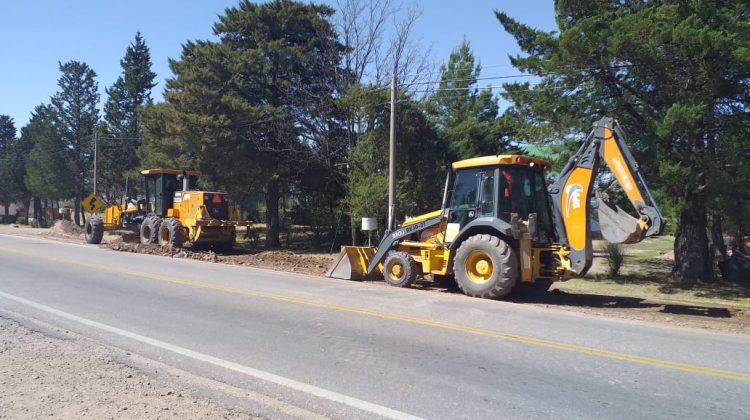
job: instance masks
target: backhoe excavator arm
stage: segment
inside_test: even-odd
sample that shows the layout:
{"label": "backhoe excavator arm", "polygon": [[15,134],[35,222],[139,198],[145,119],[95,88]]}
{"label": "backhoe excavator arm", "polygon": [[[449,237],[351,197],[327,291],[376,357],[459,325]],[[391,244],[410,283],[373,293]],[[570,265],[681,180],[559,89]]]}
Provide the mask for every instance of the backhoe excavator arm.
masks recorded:
{"label": "backhoe excavator arm", "polygon": [[606,163],[623,189],[639,216],[638,220],[617,207],[613,209],[602,200],[600,193],[596,195],[596,207],[598,211],[599,221],[604,238],[613,243],[636,243],[647,237],[661,234],[664,226],[663,218],[651,195],[625,142],[625,136],[619,125],[614,119],[605,117],[595,123],[593,129],[577,152],[568,162],[561,172],[560,177],[549,189],[554,208],[557,235],[561,243],[567,245],[570,250],[571,269],[578,275],[584,275],[590,267],[593,257],[591,241],[591,194],[595,178],[602,160]]}

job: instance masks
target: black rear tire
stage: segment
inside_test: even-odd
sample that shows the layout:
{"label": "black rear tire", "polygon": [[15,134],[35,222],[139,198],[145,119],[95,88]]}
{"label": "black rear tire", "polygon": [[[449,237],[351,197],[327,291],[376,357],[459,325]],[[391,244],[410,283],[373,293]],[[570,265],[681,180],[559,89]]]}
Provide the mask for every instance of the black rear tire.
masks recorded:
{"label": "black rear tire", "polygon": [[103,238],[104,228],[104,224],[102,218],[99,216],[92,216],[87,219],[85,225],[85,230],[84,234],[86,242],[90,244],[100,244]]}
{"label": "black rear tire", "polygon": [[415,281],[418,274],[418,269],[416,261],[408,254],[404,252],[390,252],[383,263],[383,273],[385,282],[391,286],[400,287],[409,287]]}
{"label": "black rear tire", "polygon": [[173,218],[166,218],[161,224],[159,228],[158,241],[159,245],[172,247],[175,248],[181,248],[186,239],[185,236],[185,231],[179,219]]}
{"label": "black rear tire", "polygon": [[470,237],[459,246],[454,259],[454,273],[458,286],[462,292],[468,296],[495,299],[504,297],[512,290],[519,278],[519,262],[515,252],[505,241],[496,236],[485,234],[479,234]]}
{"label": "black rear tire", "polygon": [[155,216],[147,216],[141,224],[140,229],[140,242],[143,244],[154,244],[158,243],[159,230],[161,222],[161,219]]}

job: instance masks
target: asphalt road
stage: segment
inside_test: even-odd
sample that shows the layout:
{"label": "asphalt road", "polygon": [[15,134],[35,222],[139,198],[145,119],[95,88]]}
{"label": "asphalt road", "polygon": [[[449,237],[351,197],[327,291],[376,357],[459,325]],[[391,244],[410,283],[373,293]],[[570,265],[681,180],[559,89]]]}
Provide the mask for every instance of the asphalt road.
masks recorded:
{"label": "asphalt road", "polygon": [[261,398],[225,398],[268,417],[323,416],[338,418],[434,418],[438,419],[559,418],[750,418],[750,338],[580,315],[504,302],[480,300],[452,294],[442,294],[194,261],[117,252],[88,246],[0,235],[0,310],[60,326],[204,378],[211,378]]}

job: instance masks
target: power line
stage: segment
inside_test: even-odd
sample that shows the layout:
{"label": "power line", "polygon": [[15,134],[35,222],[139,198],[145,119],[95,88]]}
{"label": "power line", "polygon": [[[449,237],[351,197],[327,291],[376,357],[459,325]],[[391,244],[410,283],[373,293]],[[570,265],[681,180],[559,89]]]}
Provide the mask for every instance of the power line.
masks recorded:
{"label": "power line", "polygon": [[540,77],[540,76],[525,74],[512,74],[508,75],[496,75],[480,77],[474,77],[458,79],[432,80],[430,81],[414,82],[398,86],[402,87],[416,85],[437,84],[444,83],[467,82],[473,82],[483,80],[494,80],[516,78],[521,78]]}

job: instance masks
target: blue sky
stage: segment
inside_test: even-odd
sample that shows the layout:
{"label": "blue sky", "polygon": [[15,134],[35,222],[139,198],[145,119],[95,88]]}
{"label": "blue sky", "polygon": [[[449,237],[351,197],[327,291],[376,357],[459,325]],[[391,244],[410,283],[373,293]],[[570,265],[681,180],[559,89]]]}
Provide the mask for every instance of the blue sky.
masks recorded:
{"label": "blue sky", "polygon": [[[138,29],[142,32],[150,49],[158,84],[151,96],[160,102],[165,79],[171,76],[167,59],[179,57],[182,43],[188,40],[212,38],[212,24],[226,7],[237,5],[237,0],[132,0],[116,2],[89,0],[39,1],[0,1],[0,113],[12,116],[18,130],[27,122],[35,105],[48,102],[57,89],[58,62],[77,60],[87,62],[97,73],[101,96],[104,101],[104,88],[111,85],[121,72],[119,62]],[[504,10],[521,21],[546,30],[555,29],[553,2],[541,0],[514,1],[450,0],[423,0],[417,2],[424,12],[415,28],[415,34],[425,46],[431,47],[433,59],[437,65],[446,60],[451,51],[466,37],[484,67],[483,75],[517,74],[516,70],[509,66],[507,55],[517,53],[517,47],[512,38],[504,32],[493,14],[494,9]]]}

